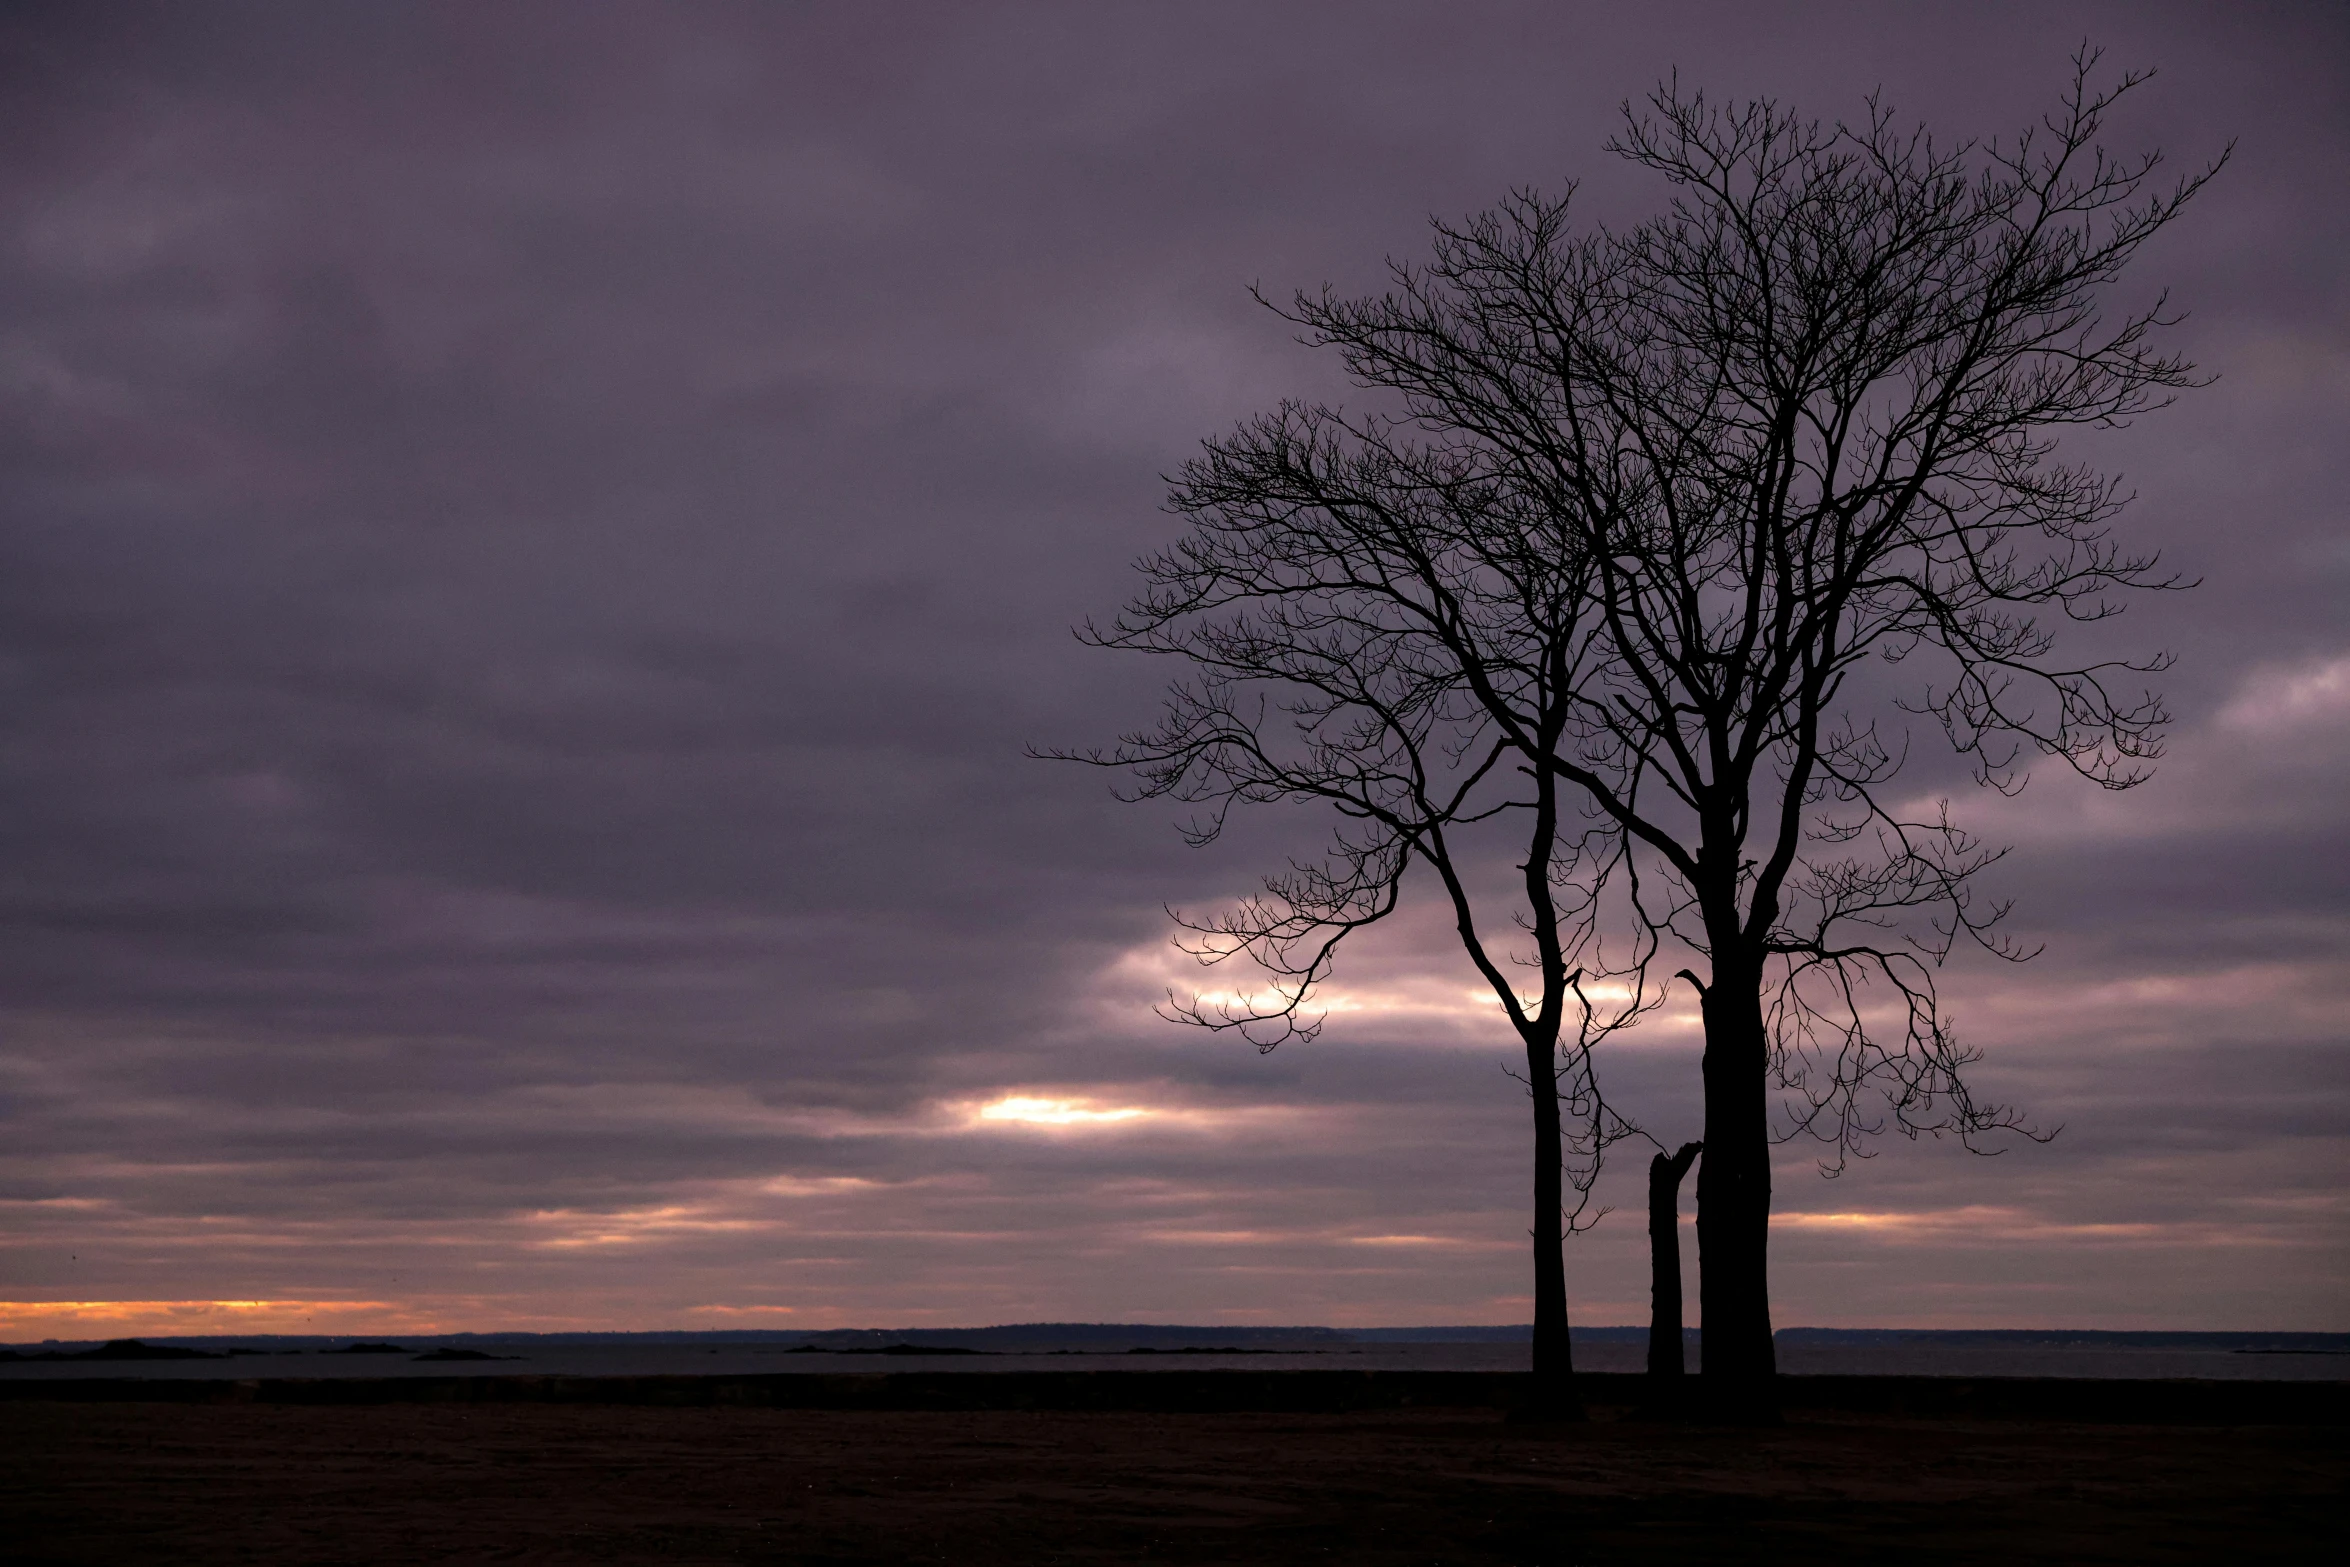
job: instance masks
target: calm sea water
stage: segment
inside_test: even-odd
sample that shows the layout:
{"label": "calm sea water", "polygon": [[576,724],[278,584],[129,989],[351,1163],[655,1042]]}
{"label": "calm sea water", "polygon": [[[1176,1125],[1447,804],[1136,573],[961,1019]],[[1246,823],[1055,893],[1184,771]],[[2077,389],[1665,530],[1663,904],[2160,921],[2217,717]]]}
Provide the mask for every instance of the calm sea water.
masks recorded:
{"label": "calm sea water", "polygon": [[[400,1339],[410,1354],[336,1354],[314,1349],[196,1361],[0,1361],[0,1380],[92,1377],[220,1378],[549,1375],[583,1376],[885,1372],[1138,1371],[1237,1369],[1523,1371],[1530,1353],[1524,1343],[1386,1343],[1243,1355],[1105,1352],[963,1355],[794,1354],[775,1346],[613,1343],[552,1345],[471,1340],[472,1347],[519,1358],[490,1361],[423,1361],[412,1355],[436,1344],[435,1339]],[[2350,1380],[2350,1354],[2260,1354],[2180,1348],[2084,1348],[2064,1345],[1824,1344],[1780,1343],[1779,1364],[1787,1374],[2303,1380]],[[1575,1346],[1579,1370],[1632,1373],[1643,1368],[1644,1348],[1637,1342],[1595,1342]]]}

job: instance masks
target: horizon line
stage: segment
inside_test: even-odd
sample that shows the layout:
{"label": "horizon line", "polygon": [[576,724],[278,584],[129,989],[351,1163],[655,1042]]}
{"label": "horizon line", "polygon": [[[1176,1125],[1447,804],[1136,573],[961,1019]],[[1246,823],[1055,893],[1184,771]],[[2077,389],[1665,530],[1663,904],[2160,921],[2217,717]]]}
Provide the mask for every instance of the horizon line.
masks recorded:
{"label": "horizon line", "polygon": [[[1120,1330],[1240,1338],[1310,1334],[1338,1337],[1422,1335],[1421,1342],[1445,1342],[1425,1336],[1456,1332],[1489,1335],[1532,1333],[1531,1323],[1400,1325],[1337,1327],[1319,1324],[1243,1325],[1164,1322],[1032,1321],[965,1327],[542,1329],[383,1330],[331,1332],[178,1333],[169,1331],[0,1341],[0,1348],[136,1339],[151,1342],[341,1341],[374,1338],[435,1339],[744,1341],[858,1336],[911,1338],[1080,1329],[1107,1335]],[[2230,1328],[1956,1327],[1796,1326],[1774,1329],[1773,1340],[1796,1336],[1904,1336],[2160,1338],[2350,1338],[2350,1329]],[[1651,1329],[1646,1324],[1595,1324],[1570,1327],[1571,1336],[1647,1337]],[[1684,1340],[1701,1339],[1702,1327],[1683,1327]]]}

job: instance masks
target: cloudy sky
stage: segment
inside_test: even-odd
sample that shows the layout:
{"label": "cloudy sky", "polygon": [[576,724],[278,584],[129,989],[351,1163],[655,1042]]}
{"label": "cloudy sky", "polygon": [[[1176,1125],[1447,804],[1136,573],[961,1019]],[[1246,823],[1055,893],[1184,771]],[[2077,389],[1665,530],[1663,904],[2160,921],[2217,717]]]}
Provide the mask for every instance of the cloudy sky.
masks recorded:
{"label": "cloudy sky", "polygon": [[[2173,751],[2144,790],[2099,798],[2043,775],[2017,800],[1961,798],[1964,819],[2020,849],[1998,875],[2037,963],[1957,965],[1949,995],[1987,1087],[2063,1133],[1990,1159],[1900,1142],[1833,1182],[1790,1144],[1777,1179],[1778,1323],[2350,1329],[2350,810],[2350,442],[2350,19],[2335,6],[1559,4],[17,7],[0,32],[0,1185],[0,1339],[152,1330],[962,1325],[1040,1319],[1413,1323],[1526,1321],[1526,1108],[1502,1030],[1437,921],[1408,914],[1342,965],[1327,1033],[1269,1055],[1157,1021],[1151,1002],[1186,978],[1162,906],[1214,907],[1320,824],[1273,812],[1204,853],[1090,773],[1025,760],[1022,745],[1088,743],[1149,715],[1159,671],[1077,646],[1068,626],[1121,600],[1135,553],[1169,536],[1161,477],[1205,436],[1282,397],[1343,390],[1245,291],[1375,284],[1382,261],[1517,186],[1579,179],[1592,217],[1636,222],[1660,192],[1601,152],[1620,104],[1672,70],[1707,91],[1850,115],[1873,86],[1947,135],[2010,131],[2052,105],[2082,35],[2159,74],[2112,127],[2112,144],[2234,164],[2137,269],[2193,313],[2176,341],[2221,380],[2134,429],[2078,443],[2140,492],[2126,527],[2204,585],[2131,611],[2128,646],[2175,648]],[[1638,1166],[1627,1159],[1600,1196],[1625,1208],[1569,1249],[1577,1321],[1645,1317]],[[1670,1141],[1698,1134],[1691,1020],[1669,1013],[1617,1053],[1617,1090]]]}

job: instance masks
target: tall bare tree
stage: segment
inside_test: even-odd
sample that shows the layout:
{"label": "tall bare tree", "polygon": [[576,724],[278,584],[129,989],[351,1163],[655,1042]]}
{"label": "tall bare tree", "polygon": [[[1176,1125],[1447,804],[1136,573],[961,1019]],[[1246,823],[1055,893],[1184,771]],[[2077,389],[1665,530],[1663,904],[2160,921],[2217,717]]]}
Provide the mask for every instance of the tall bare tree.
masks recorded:
{"label": "tall bare tree", "polygon": [[1611,945],[1604,895],[1631,876],[1621,832],[1574,815],[1566,775],[1544,763],[1574,724],[1571,671],[1594,592],[1592,565],[1504,475],[1481,474],[1458,454],[1399,440],[1386,425],[1352,426],[1328,411],[1290,407],[1255,423],[1187,468],[1176,502],[1200,522],[1192,538],[1145,564],[1154,585],[1113,627],[1088,632],[1106,644],[1182,655],[1198,672],[1173,686],[1162,726],[1080,759],[1140,769],[1143,794],[1203,802],[1210,808],[1185,828],[1195,845],[1214,840],[1232,803],[1303,798],[1332,806],[1342,822],[1324,859],[1293,862],[1240,907],[1186,925],[1189,950],[1210,965],[1246,954],[1269,972],[1264,989],[1170,1002],[1182,1021],[1241,1032],[1265,1050],[1320,1030],[1308,1007],[1346,934],[1389,916],[1414,864],[1434,873],[1464,949],[1522,1043],[1534,1116],[1535,1403],[1554,1415],[1576,1412],[1562,1247],[1570,1188],[1586,1191],[1607,1142],[1629,1131],[1598,1099],[1594,1050],[1654,1003],[1639,978],[1656,953],[1656,936],[1636,921]]}
{"label": "tall bare tree", "polygon": [[1247,952],[1271,970],[1271,988],[1186,1012],[1210,1026],[1310,1030],[1309,1001],[1345,935],[1390,914],[1413,867],[1434,873],[1467,953],[1524,1043],[1537,1114],[1537,1367],[1558,1381],[1567,1367],[1559,1164],[1619,1136],[1591,1076],[1592,1046],[1659,1002],[1660,962],[1676,962],[1702,996],[1704,1127],[1698,1198],[1705,1384],[1723,1406],[1768,1409],[1774,1365],[1766,1276],[1773,1087],[1804,1129],[1843,1153],[1880,1128],[1976,1137],[2020,1122],[1972,1095],[1934,973],[1960,943],[2020,960],[1970,883],[1999,857],[1938,810],[1906,812],[1887,790],[1909,749],[1901,714],[1928,717],[1986,785],[2015,788],[2031,755],[2053,756],[2106,789],[2130,788],[2159,753],[2163,707],[2135,681],[2167,659],[2067,662],[2048,621],[2111,615],[2118,591],[2177,585],[2111,532],[2126,497],[2114,479],[2055,456],[2064,427],[2116,425],[2197,381],[2191,366],[2154,348],[2163,301],[2109,315],[2102,300],[2129,260],[2218,169],[2159,183],[2159,153],[2117,162],[2097,144],[2101,122],[2141,75],[2099,86],[2086,49],[2057,110],[2013,140],[1940,144],[1872,99],[1859,122],[1822,125],[1766,101],[1722,107],[1665,85],[1609,147],[1667,182],[1664,212],[1625,232],[1570,224],[1570,196],[1523,192],[1463,224],[1435,223],[1433,256],[1369,299],[1307,294],[1276,310],[1384,401],[1366,412],[1290,403],[1206,444],[1172,488],[1189,536],[1140,564],[1149,587],[1093,639],[1185,661],[1161,723],[1086,759],[1139,770],[1141,794],[1200,802],[1193,840],[1213,839],[1234,802],[1322,801],[1341,819],[1329,853],[1271,877],[1262,896],[1195,927],[1206,960]]}

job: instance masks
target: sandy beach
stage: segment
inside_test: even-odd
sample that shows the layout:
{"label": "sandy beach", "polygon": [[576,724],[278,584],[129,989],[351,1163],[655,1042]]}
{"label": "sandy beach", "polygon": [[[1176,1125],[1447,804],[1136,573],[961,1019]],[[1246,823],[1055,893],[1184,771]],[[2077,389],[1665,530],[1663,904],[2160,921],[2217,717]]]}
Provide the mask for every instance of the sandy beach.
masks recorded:
{"label": "sandy beach", "polygon": [[[224,1562],[1293,1562],[1511,1564],[1804,1561],[2309,1562],[2340,1560],[2350,1476],[2350,1430],[2324,1408],[2286,1411],[2277,1424],[1897,1414],[1808,1406],[1773,1431],[1734,1430],[1633,1420],[1616,1404],[1579,1427],[1517,1424],[1493,1407],[1400,1407],[1343,1411],[702,1407],[516,1400],[420,1402],[163,1402],[22,1397],[0,1405],[0,1519],[14,1563]],[[2099,1413],[2094,1384],[2078,1384],[2085,1417]]]}

